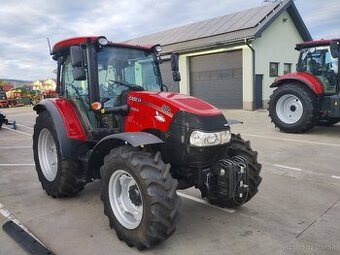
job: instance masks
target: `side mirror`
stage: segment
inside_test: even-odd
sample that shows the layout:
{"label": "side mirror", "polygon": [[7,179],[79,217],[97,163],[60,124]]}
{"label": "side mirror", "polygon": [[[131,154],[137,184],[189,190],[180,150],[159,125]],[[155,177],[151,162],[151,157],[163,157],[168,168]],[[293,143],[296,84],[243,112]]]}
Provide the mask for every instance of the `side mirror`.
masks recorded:
{"label": "side mirror", "polygon": [[74,67],[72,71],[74,80],[79,81],[86,80],[86,76],[85,69],[84,67]]}
{"label": "side mirror", "polygon": [[330,51],[333,58],[335,58],[339,57],[339,43],[336,41],[332,41],[330,44]]}
{"label": "side mirror", "polygon": [[177,53],[172,53],[171,56],[171,69],[174,73],[174,71],[178,71],[179,69],[179,57]]}
{"label": "side mirror", "polygon": [[83,67],[84,60],[83,56],[83,52],[81,46],[71,46],[70,49],[71,63],[72,67]]}
{"label": "side mirror", "polygon": [[171,56],[171,67],[173,79],[176,83],[177,82],[181,81],[181,76],[179,70],[179,57],[177,53],[172,53]]}
{"label": "side mirror", "polygon": [[172,73],[173,79],[176,83],[177,82],[181,81],[181,77],[180,72],[176,71],[173,71]]}

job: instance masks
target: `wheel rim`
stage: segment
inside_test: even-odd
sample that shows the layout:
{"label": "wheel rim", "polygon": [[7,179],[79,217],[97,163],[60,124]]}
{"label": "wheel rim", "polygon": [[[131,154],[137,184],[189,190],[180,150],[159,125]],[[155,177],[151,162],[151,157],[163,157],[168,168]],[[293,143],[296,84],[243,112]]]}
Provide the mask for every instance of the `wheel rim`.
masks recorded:
{"label": "wheel rim", "polygon": [[124,170],[116,170],[111,176],[108,188],[109,196],[111,207],[117,219],[125,228],[130,229],[134,229],[138,227],[142,219],[143,213],[143,201],[141,193],[139,188],[135,180],[129,173]]}
{"label": "wheel rim", "polygon": [[48,129],[44,128],[45,129],[42,129],[39,135],[38,144],[38,153],[40,166],[43,173],[45,177],[48,181],[53,181],[55,178],[57,174],[58,164],[58,159],[56,146],[52,135]]}
{"label": "wheel rim", "polygon": [[299,121],[302,116],[303,112],[303,106],[299,98],[294,95],[290,94],[286,94],[288,95],[284,95],[277,101],[276,108],[276,112],[279,119],[285,123],[290,124],[297,123],[295,122]]}

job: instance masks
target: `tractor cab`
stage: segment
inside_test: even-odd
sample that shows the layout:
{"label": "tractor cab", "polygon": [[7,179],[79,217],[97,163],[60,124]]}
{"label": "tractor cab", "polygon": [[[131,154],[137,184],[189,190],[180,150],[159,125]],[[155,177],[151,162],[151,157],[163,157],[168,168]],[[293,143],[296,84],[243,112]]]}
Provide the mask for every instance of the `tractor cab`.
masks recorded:
{"label": "tractor cab", "polygon": [[329,95],[334,94],[338,91],[339,81],[339,76],[338,57],[332,57],[330,42],[328,41],[318,41],[311,43],[298,44],[296,48],[300,53],[299,60],[297,66],[297,72],[305,72],[317,77],[322,85],[324,93]]}
{"label": "tractor cab", "polygon": [[128,113],[127,98],[128,92],[135,91],[139,91],[160,92],[164,90],[161,79],[158,63],[159,59],[158,54],[161,49],[160,45],[148,47],[136,46],[109,42],[105,37],[81,37],[62,41],[56,44],[53,48],[52,54],[54,59],[58,61],[58,68],[57,89],[60,95],[73,103],[88,136],[89,140],[93,140],[97,141],[111,133],[118,133],[124,131],[124,125],[123,116]]}

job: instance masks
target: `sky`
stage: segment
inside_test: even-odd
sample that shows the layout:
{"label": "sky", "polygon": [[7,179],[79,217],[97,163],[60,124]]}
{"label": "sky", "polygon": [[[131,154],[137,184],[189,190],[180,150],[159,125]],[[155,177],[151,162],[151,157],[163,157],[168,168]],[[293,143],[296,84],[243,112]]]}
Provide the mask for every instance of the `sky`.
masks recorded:
{"label": "sky", "polygon": [[[41,80],[55,77],[53,71],[56,67],[56,62],[51,59],[48,48],[46,38],[49,37],[52,45],[61,40],[71,37],[89,35],[104,35],[111,41],[119,42],[176,27],[262,5],[263,0],[149,0],[94,0],[0,0],[0,79]],[[340,0],[295,0],[294,2],[313,39],[328,38],[340,38]]]}

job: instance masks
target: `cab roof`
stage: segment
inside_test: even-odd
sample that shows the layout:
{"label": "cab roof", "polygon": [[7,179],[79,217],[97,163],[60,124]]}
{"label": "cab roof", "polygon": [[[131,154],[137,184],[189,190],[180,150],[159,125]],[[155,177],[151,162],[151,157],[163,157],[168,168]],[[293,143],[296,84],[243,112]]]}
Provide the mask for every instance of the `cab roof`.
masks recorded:
{"label": "cab roof", "polygon": [[[63,40],[58,42],[53,46],[51,54],[52,55],[60,53],[65,50],[66,50],[72,46],[74,46],[82,44],[87,44],[85,43],[89,40],[92,42],[94,42],[99,38],[103,36],[84,36],[82,37],[76,37]],[[151,50],[154,45],[135,45],[120,43],[114,43],[109,41],[109,45],[111,46],[124,47],[139,49],[146,50]]]}
{"label": "cab roof", "polygon": [[295,49],[298,50],[302,49],[303,48],[307,48],[320,46],[324,46],[331,45],[329,44],[333,41],[337,41],[340,42],[340,38],[336,38],[338,39],[322,39],[313,41],[309,41],[297,44],[296,45]]}

